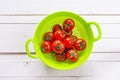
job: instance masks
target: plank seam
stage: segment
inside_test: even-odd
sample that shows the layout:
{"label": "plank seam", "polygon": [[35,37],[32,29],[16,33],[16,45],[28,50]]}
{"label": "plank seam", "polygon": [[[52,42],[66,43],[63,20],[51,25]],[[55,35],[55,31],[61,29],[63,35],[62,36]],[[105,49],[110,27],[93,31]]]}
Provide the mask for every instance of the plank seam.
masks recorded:
{"label": "plank seam", "polygon": [[[48,14],[0,14],[0,16],[46,16],[50,14]],[[91,16],[120,16],[120,14],[82,14],[78,13],[78,15]]]}

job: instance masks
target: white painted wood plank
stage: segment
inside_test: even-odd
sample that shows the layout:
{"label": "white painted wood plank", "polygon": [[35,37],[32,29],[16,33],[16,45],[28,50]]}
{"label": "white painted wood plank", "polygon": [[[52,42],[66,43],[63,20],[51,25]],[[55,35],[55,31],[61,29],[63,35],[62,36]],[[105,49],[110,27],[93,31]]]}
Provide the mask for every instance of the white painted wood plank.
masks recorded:
{"label": "white painted wood plank", "polygon": [[105,62],[103,61],[108,62],[119,62],[120,60],[120,53],[91,53],[91,54],[87,61],[94,61],[98,62],[96,61],[100,62],[98,61],[103,62],[101,61]]}
{"label": "white painted wood plank", "polygon": [[0,62],[0,76],[2,77],[9,76],[7,77],[13,76],[17,76],[21,77],[28,76],[107,76],[105,77],[114,76],[119,76],[120,72],[120,62],[87,62],[77,68],[72,70],[64,71],[57,70],[50,68],[41,62],[33,62],[31,61],[26,63],[23,61],[19,62]]}
{"label": "white painted wood plank", "polygon": [[14,0],[8,1],[10,0],[5,0],[0,2],[0,14],[44,14],[54,12],[54,11],[67,10],[83,14],[120,14],[120,1],[118,0],[98,0],[100,1],[92,0],[75,0],[77,1],[69,0],[58,0],[60,1],[52,0],[53,1],[45,0],[44,1],[38,0],[25,0],[27,1],[22,0],[18,1]]}
{"label": "white painted wood plank", "polygon": [[120,52],[120,42],[119,44],[120,38],[117,39],[111,38],[106,39],[108,38],[104,39],[99,40],[101,41],[95,42],[93,49],[93,52]]}
{"label": "white painted wood plank", "polygon": [[[2,39],[7,38],[11,38],[9,39],[16,38],[14,39],[19,38],[23,38],[24,39],[25,38],[26,39],[30,37],[34,36],[35,29],[36,29],[38,24],[0,24],[0,38]],[[120,26],[119,28],[120,24],[100,24],[102,31],[103,34],[102,37],[112,37],[113,38],[120,37],[120,30],[119,32],[120,28]],[[96,32],[95,34],[97,34]]]}
{"label": "white painted wood plank", "polygon": [[[97,62],[97,61],[100,62],[98,61],[103,62],[119,62],[120,60],[120,53],[91,53],[91,54],[87,61],[90,62],[94,61]],[[26,53],[22,53],[20,54],[18,53],[14,54],[16,53],[9,54],[11,53],[5,54],[4,53],[2,54],[1,52],[0,57],[0,62],[5,61],[3,62],[8,62],[6,61],[11,62],[16,62],[27,61],[25,62],[29,61],[27,62],[31,61],[40,62],[40,60],[38,59],[32,59],[29,57],[28,56]]]}
{"label": "white painted wood plank", "polygon": [[88,80],[84,77],[82,78],[72,77],[3,77],[5,78],[0,78],[0,80],[80,80],[78,79],[83,80]]}
{"label": "white painted wood plank", "polygon": [[[46,15],[42,16],[44,15],[36,16],[29,16],[25,15],[27,16],[0,16],[0,23],[3,23],[1,24],[6,23],[38,23],[48,15]],[[107,23],[111,23],[109,24],[115,23],[113,24],[118,23],[116,24],[120,23],[120,16],[113,16],[105,15],[107,16],[100,15],[102,16],[98,15],[83,15],[85,14],[81,15],[81,17],[83,17],[87,22],[94,21],[98,22],[99,23],[105,23],[103,24]],[[77,12],[76,14],[78,14]]]}
{"label": "white painted wood plank", "polygon": [[102,77],[63,77],[65,76],[61,77],[41,77],[37,76],[39,77],[0,77],[0,80],[119,80],[120,78],[119,76],[114,76],[104,77],[106,76]]}
{"label": "white painted wood plank", "polygon": [[[25,39],[20,38],[22,39],[16,39],[18,38],[14,39],[16,38],[9,40],[11,39],[0,39],[0,52],[25,52],[25,46],[24,46],[27,39],[23,38]],[[120,39],[116,39],[108,38],[109,39],[102,38],[104,39],[99,40],[101,41],[95,42],[95,44],[93,48],[93,52],[120,52],[120,42],[119,44]],[[32,47],[32,46],[31,44],[30,49],[32,52],[34,51]]]}
{"label": "white painted wood plank", "polygon": [[[37,25],[38,24],[0,24],[0,52],[25,52],[25,50],[24,45],[27,39],[32,37],[34,36],[33,34]],[[115,29],[114,25],[115,26],[114,24],[101,24],[103,25],[102,27],[103,35],[104,39],[103,37],[100,41],[96,42],[94,48],[93,47],[93,52],[120,52],[120,42],[119,44],[120,38],[119,39],[120,35],[119,29],[120,31],[119,27],[120,28],[119,26],[118,28],[119,24],[116,24],[117,27]],[[33,51],[32,47],[31,50],[32,51]],[[109,38],[110,36],[112,38]],[[109,37],[107,38],[104,37]]]}
{"label": "white painted wood plank", "polygon": [[36,27],[37,29],[37,24],[0,24],[0,38],[3,39],[16,39],[23,38],[21,39],[33,37]]}
{"label": "white painted wood plank", "polygon": [[120,37],[120,24],[111,24],[107,23],[109,24],[100,24],[102,32],[102,37],[110,37],[115,38]]}

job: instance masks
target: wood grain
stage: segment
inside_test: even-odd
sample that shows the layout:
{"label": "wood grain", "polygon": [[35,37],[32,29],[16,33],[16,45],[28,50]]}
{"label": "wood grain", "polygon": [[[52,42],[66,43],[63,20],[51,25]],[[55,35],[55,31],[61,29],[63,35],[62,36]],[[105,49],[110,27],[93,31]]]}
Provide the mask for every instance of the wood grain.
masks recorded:
{"label": "wood grain", "polygon": [[[26,61],[30,62],[28,61],[38,62],[42,62],[38,59],[32,59],[29,57],[28,56],[26,53],[20,53],[22,54],[15,52],[17,53],[11,53],[13,52],[7,54],[6,52],[6,54],[2,53],[0,53],[0,62],[21,62],[25,61],[28,62]],[[120,57],[120,53],[102,53],[104,52],[100,53],[101,52],[97,53],[91,53],[91,54],[87,61],[90,62],[120,62],[120,58],[118,57]]]}
{"label": "wood grain", "polygon": [[[4,0],[0,1],[0,80],[120,80],[120,75],[119,77],[120,71],[120,1],[118,0],[42,0],[44,1],[38,0]],[[102,39],[94,44],[93,50],[90,56],[87,61],[82,65],[75,69],[67,71],[61,71],[50,68],[44,64],[41,60],[37,59],[32,59],[27,56],[24,45],[27,39],[33,37],[37,24],[49,14],[50,14],[57,11],[71,11],[82,16],[87,22],[94,21],[98,22],[100,24],[103,34]],[[34,52],[32,43],[31,42],[30,47],[31,52]],[[95,35],[97,34],[95,31]]]}
{"label": "wood grain", "polygon": [[[27,1],[21,0],[17,1],[15,0],[7,1],[9,0],[5,0],[0,2],[0,14],[47,14],[57,11],[62,11],[66,10],[82,14],[120,14],[120,1],[118,0],[98,0],[100,1],[92,0],[79,0],[75,1],[71,0],[58,0],[60,1],[52,0],[53,1],[46,0],[42,1],[38,0],[25,0]],[[49,7],[46,6],[50,5],[49,6]]]}
{"label": "wood grain", "polygon": [[119,77],[115,76],[111,76],[105,77],[106,76],[100,77],[90,77],[86,76],[74,77],[67,77],[69,76],[65,77],[41,77],[39,76],[35,77],[29,76],[31,77],[20,77],[16,76],[18,77],[0,77],[1,80],[40,80],[38,79],[43,80],[115,80],[113,79],[118,80],[119,80]]}
{"label": "wood grain", "polygon": [[[30,24],[28,23],[33,24],[37,24],[43,19],[47,16],[47,14],[43,15],[44,14],[39,14],[39,16],[37,15],[17,15],[17,17],[14,13],[14,15],[7,15],[9,16],[4,15],[0,15],[0,24],[24,24],[22,23],[26,24]],[[87,14],[85,15],[83,14],[79,16],[83,17],[87,22],[94,21],[95,21],[101,24],[107,24],[105,23],[112,24],[119,24],[120,22],[120,15],[91,15]],[[77,12],[76,14],[78,14]]]}
{"label": "wood grain", "polygon": [[[0,45],[1,49],[0,47],[0,52],[25,52],[25,48],[24,45],[27,39],[32,37],[34,36],[34,32],[37,25],[38,24],[0,24]],[[120,27],[117,26],[120,26],[119,24],[115,24],[115,25],[113,24],[102,24],[103,37],[100,41],[96,42],[95,43],[94,47],[93,48],[93,52],[120,52],[120,42],[119,44],[120,38],[119,39],[120,34],[119,29]],[[32,46],[30,47],[31,51],[35,51],[32,48]],[[114,26],[116,25],[116,28]],[[103,46],[105,47],[100,47]]]}
{"label": "wood grain", "polygon": [[[34,35],[33,36],[36,26],[38,25],[36,24],[0,24],[0,45],[1,49],[0,47],[0,52],[25,52],[25,50],[24,45],[27,39],[33,37]],[[103,37],[100,41],[96,42],[95,43],[93,50],[93,52],[120,52],[120,43],[118,43],[120,40],[119,35],[120,37],[119,27],[120,29],[119,25],[120,26],[119,24],[102,24]],[[32,46],[30,47],[31,51],[35,51],[32,48]],[[116,25],[116,28],[113,27]],[[105,47],[100,47],[103,46]]]}
{"label": "wood grain", "polygon": [[3,77],[8,76],[21,76],[19,77],[26,76],[77,76],[75,77],[80,76],[119,76],[120,72],[120,62],[87,62],[75,69],[66,71],[61,71],[53,69],[45,65],[44,63],[40,62],[31,61],[25,62],[27,61],[11,62],[6,62],[2,61],[4,62],[0,62],[0,74],[1,78],[3,75]]}

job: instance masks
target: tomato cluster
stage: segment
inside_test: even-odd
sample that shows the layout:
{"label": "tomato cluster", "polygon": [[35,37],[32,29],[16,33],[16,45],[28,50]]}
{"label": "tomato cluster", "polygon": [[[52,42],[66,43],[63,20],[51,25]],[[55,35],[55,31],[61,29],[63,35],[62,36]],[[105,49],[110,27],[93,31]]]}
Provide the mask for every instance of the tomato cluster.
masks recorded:
{"label": "tomato cluster", "polygon": [[84,50],[86,47],[86,42],[85,40],[81,38],[77,38],[76,36],[72,35],[72,31],[75,26],[75,22],[72,19],[68,18],[66,19],[65,19],[62,26],[59,24],[55,24],[52,29],[52,32],[49,32],[45,33],[43,39],[44,37],[44,41],[41,45],[41,50],[45,53],[47,53],[54,52],[57,60],[62,62],[66,60],[67,59],[71,62],[76,62],[78,60],[79,56],[78,51]]}

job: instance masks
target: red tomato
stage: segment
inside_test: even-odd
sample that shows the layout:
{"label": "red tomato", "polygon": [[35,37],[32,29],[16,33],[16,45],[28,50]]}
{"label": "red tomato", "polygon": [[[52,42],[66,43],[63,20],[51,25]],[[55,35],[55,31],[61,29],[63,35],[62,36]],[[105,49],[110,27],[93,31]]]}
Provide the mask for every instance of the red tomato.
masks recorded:
{"label": "red tomato", "polygon": [[58,40],[63,40],[65,37],[65,32],[61,30],[57,30],[54,34],[55,39]]}
{"label": "red tomato", "polygon": [[66,37],[70,37],[72,35],[72,31],[68,31],[70,32],[65,32]]}
{"label": "red tomato", "polygon": [[53,51],[57,53],[58,54],[62,53],[65,49],[63,42],[59,40],[55,40],[52,45],[52,47]]}
{"label": "red tomato", "polygon": [[74,45],[74,48],[77,50],[82,50],[86,48],[86,44],[85,40],[81,39],[77,39],[77,40]]}
{"label": "red tomato", "polygon": [[75,43],[76,42],[78,38],[76,36],[72,35],[71,38],[72,36],[72,42]]}
{"label": "red tomato", "polygon": [[72,49],[68,51],[67,54],[67,59],[72,62],[76,62],[77,61],[79,56],[78,57],[78,52]]}
{"label": "red tomato", "polygon": [[56,23],[53,27],[52,32],[53,30],[53,33],[57,31],[58,30],[62,30],[62,29],[61,25],[57,24]]}
{"label": "red tomato", "polygon": [[68,18],[69,19],[66,19],[63,23],[63,29],[67,32],[68,32],[72,30],[74,28],[75,24],[73,20]]}
{"label": "red tomato", "polygon": [[50,42],[48,41],[44,41],[41,46],[41,50],[46,53],[48,53],[52,51],[52,46]]}
{"label": "red tomato", "polygon": [[46,34],[45,32],[44,39],[46,41],[48,41],[53,42],[54,40],[54,34],[51,32],[47,32]]}
{"label": "red tomato", "polygon": [[73,45],[72,38],[73,37],[67,37],[63,40],[65,47],[66,48],[71,49]]}
{"label": "red tomato", "polygon": [[62,54],[56,54],[56,59],[61,62],[65,61],[66,60],[66,56],[65,52],[60,53]]}

